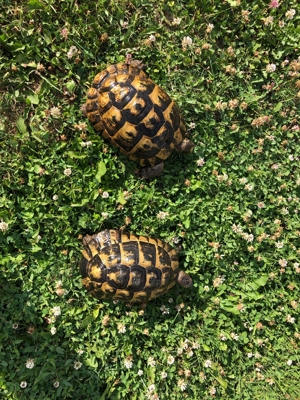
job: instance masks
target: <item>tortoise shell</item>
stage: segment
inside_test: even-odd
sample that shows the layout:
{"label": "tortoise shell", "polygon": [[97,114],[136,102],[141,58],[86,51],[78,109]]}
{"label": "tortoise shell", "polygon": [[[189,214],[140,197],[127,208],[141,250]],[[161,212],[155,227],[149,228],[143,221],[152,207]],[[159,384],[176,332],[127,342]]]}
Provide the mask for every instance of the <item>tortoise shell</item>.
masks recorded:
{"label": "tortoise shell", "polygon": [[92,85],[87,94],[87,101],[85,105],[85,112],[96,131],[101,131],[102,135],[131,159],[137,162],[142,166],[154,166],[160,164],[183,142],[186,132],[186,128],[179,110],[176,104],[158,85],[153,82],[141,68],[135,64],[120,63],[111,66],[96,75]]}
{"label": "tortoise shell", "polygon": [[168,244],[158,239],[154,239],[122,232],[118,230],[105,230],[92,236],[87,235],[83,240],[84,248],[80,266],[82,277],[82,284],[93,296],[99,299],[118,299],[131,302],[151,300],[167,292],[170,288],[174,286],[177,280],[179,272],[179,267],[177,251]]}

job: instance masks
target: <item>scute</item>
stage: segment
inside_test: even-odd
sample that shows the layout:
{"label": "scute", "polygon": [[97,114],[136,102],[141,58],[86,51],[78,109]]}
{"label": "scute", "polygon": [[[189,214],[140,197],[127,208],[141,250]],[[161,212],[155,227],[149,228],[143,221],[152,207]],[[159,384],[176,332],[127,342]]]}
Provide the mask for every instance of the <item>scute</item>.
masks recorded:
{"label": "scute", "polygon": [[167,292],[171,287],[175,285],[178,274],[178,258],[176,250],[169,245],[159,240],[146,237],[138,236],[116,230],[106,230],[92,236],[87,235],[83,240],[84,246],[83,255],[80,265],[80,269],[82,276],[82,284],[93,296],[99,299],[119,299],[125,301],[147,301]]}

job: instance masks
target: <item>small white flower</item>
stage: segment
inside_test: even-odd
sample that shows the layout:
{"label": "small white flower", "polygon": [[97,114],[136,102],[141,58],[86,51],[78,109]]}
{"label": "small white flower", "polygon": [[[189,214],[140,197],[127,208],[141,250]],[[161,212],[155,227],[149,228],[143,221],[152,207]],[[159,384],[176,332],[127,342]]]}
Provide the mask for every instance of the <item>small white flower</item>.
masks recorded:
{"label": "small white flower", "polygon": [[246,186],[245,184],[245,188],[244,186],[245,190],[250,191],[252,191],[254,187],[254,185],[252,184],[247,184]]}
{"label": "small white flower", "polygon": [[85,351],[81,349],[77,349],[77,353],[80,355],[82,355],[84,352]]}
{"label": "small white flower", "polygon": [[276,65],[274,64],[267,64],[266,69],[267,72],[270,73],[275,71],[276,69]]}
{"label": "small white flower", "polygon": [[250,358],[254,357],[253,356],[253,353],[247,353],[247,357]]}
{"label": "small white flower", "polygon": [[209,286],[205,285],[207,286],[204,286],[204,291],[207,292],[210,290]]}
{"label": "small white flower", "polygon": [[13,329],[17,329],[18,327],[18,323],[14,323],[12,326]]}
{"label": "small white flower", "polygon": [[190,130],[191,129],[194,129],[196,126],[197,125],[193,122],[192,121],[189,125]]}
{"label": "small white flower", "polygon": [[236,334],[232,332],[230,335],[232,339],[236,340],[236,342],[239,338],[239,335]]}
{"label": "small white flower", "polygon": [[151,392],[155,391],[155,385],[153,384],[148,387],[148,390],[151,394]]}
{"label": "small white flower", "polygon": [[52,327],[50,331],[52,335],[55,335],[57,331],[56,327]]}
{"label": "small white flower", "polygon": [[204,363],[204,367],[209,368],[212,366],[212,361],[208,359],[208,361],[207,359]]}
{"label": "small white flower", "polygon": [[55,201],[58,200],[58,195],[53,195],[52,199]]}
{"label": "small white flower", "polygon": [[106,191],[105,190],[102,194],[103,199],[104,198],[108,198],[109,197],[109,193]]}
{"label": "small white flower", "polygon": [[241,184],[246,184],[248,180],[246,179],[248,178],[243,177],[245,178],[240,178],[239,181]]}
{"label": "small white flower", "polygon": [[167,373],[164,371],[160,373],[162,374],[161,375],[162,379],[165,379],[167,377]]}
{"label": "small white flower", "polygon": [[156,364],[156,362],[153,357],[149,357],[147,361],[147,364],[152,367],[154,367]]}
{"label": "small white flower", "polygon": [[22,381],[20,384],[21,389],[22,388],[26,388],[27,386],[27,382],[26,381]]}
{"label": "small white flower", "polygon": [[0,224],[0,230],[4,231],[3,232],[8,229],[8,224],[5,222],[1,221]]}
{"label": "small white flower", "polygon": [[70,176],[72,172],[71,168],[66,168],[64,171],[64,175],[69,176]]}
{"label": "small white flower", "polygon": [[106,212],[102,212],[101,214],[103,218],[107,218],[109,214]]}
{"label": "small white flower", "polygon": [[53,385],[55,388],[58,388],[60,384],[58,381],[55,381]]}
{"label": "small white flower", "polygon": [[126,326],[124,324],[120,323],[117,325],[118,331],[118,333],[125,333],[126,331]]}
{"label": "small white flower", "polygon": [[79,369],[81,368],[82,364],[80,361],[75,361],[74,364],[74,369],[78,370]]}
{"label": "small white flower", "polygon": [[157,214],[157,218],[159,219],[163,219],[162,220],[166,218],[169,214],[170,213],[161,211]]}
{"label": "small white flower", "polygon": [[76,46],[72,45],[74,46],[71,46],[67,53],[68,60],[69,59],[70,59],[75,55],[78,53],[78,48],[77,50]]}
{"label": "small white flower", "polygon": [[132,368],[133,364],[133,362],[129,359],[125,359],[124,362],[125,367],[128,369]]}
{"label": "small white flower", "polygon": [[289,366],[291,366],[293,362],[293,361],[289,359],[286,364]]}
{"label": "small white flower", "polygon": [[150,42],[155,42],[156,41],[156,37],[154,35],[150,35],[148,39]]}
{"label": "small white flower", "polygon": [[275,245],[275,247],[279,249],[282,248],[283,248],[284,244],[283,242],[276,242]]}
{"label": "small white flower", "polygon": [[222,341],[226,341],[227,339],[227,337],[222,333],[220,333],[220,340]]}
{"label": "small white flower", "polygon": [[28,359],[26,363],[26,368],[31,369],[34,367],[34,359]]}
{"label": "small white flower", "polygon": [[196,162],[197,166],[202,167],[205,163],[204,159],[203,158],[199,158]]}
{"label": "small white flower", "polygon": [[290,315],[289,314],[286,318],[287,322],[291,323],[292,324],[296,323],[295,322],[295,318]]}
{"label": "small white flower", "polygon": [[142,370],[138,370],[137,374],[139,375],[137,376],[142,376],[143,375],[143,371]]}
{"label": "small white flower", "polygon": [[191,37],[187,36],[185,37],[184,37],[182,41],[182,45],[184,48],[187,47],[191,46],[193,43],[193,41]]}
{"label": "small white flower", "polygon": [[53,314],[55,317],[61,315],[61,310],[60,306],[56,306],[51,309],[51,310]]}
{"label": "small white flower", "polygon": [[295,15],[296,14],[296,10],[295,9],[292,9],[288,10],[285,14],[285,15],[287,18],[287,19],[291,20]]}
{"label": "small white flower", "polygon": [[214,396],[216,393],[216,388],[215,387],[211,387],[209,390],[209,394],[212,396]]}
{"label": "small white flower", "polygon": [[213,30],[214,26],[214,25],[210,23],[207,25],[206,32],[209,33]]}
{"label": "small white flower", "polygon": [[169,310],[171,309],[165,307],[167,306],[163,305],[161,308],[160,306],[160,311],[161,309],[163,316],[165,314],[169,314]]}
{"label": "small white flower", "polygon": [[278,262],[281,267],[286,267],[288,263],[287,260],[283,259],[280,259]]}
{"label": "small white flower", "polygon": [[175,359],[174,358],[173,356],[169,355],[167,359],[167,363],[170,365],[172,365],[173,364]]}
{"label": "small white flower", "polygon": [[173,18],[172,26],[173,25],[180,25],[182,18]]}

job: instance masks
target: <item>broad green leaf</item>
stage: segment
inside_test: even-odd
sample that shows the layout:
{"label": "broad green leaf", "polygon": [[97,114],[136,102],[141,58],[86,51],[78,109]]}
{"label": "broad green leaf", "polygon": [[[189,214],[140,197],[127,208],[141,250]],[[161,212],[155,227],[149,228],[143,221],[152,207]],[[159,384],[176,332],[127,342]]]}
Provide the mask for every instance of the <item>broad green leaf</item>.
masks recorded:
{"label": "broad green leaf", "polygon": [[27,131],[24,119],[21,117],[20,116],[16,123],[18,129],[20,133],[24,134],[28,132]]}
{"label": "broad green leaf", "polygon": [[67,154],[70,158],[74,158],[81,159],[88,157],[86,156],[88,155],[84,154],[77,153],[73,151],[68,151]]}
{"label": "broad green leaf", "polygon": [[73,93],[74,90],[76,86],[76,82],[75,84],[74,80],[70,80],[72,81],[68,81],[66,84],[66,87],[69,92],[69,93]]}
{"label": "broad green leaf", "polygon": [[41,172],[42,169],[43,171],[42,167],[41,167],[38,165],[34,165],[34,172],[38,174]]}
{"label": "broad green leaf", "polygon": [[93,311],[93,318],[96,319],[98,317],[99,313],[99,308],[98,308],[94,310]]}
{"label": "broad green leaf", "polygon": [[70,205],[73,207],[81,207],[88,203],[89,202],[89,198],[84,198],[80,203],[76,203]]}
{"label": "broad green leaf", "polygon": [[227,389],[228,383],[219,376],[214,377],[216,378],[216,379],[224,389]]}
{"label": "broad green leaf", "polygon": [[283,104],[284,103],[281,102],[277,103],[278,104],[274,107],[273,111],[276,112],[280,111],[283,105]]}
{"label": "broad green leaf", "polygon": [[202,346],[204,351],[210,351],[210,347],[208,345],[204,344]]}
{"label": "broad green leaf", "polygon": [[30,104],[35,104],[35,105],[39,104],[39,98],[37,94],[33,94],[35,95],[28,95],[26,100],[28,100]]}
{"label": "broad green leaf", "polygon": [[97,167],[97,172],[95,176],[96,180],[99,182],[100,182],[103,175],[105,175],[107,168],[106,170],[106,166],[105,164],[102,160],[98,162]]}
{"label": "broad green leaf", "polygon": [[27,4],[27,5],[30,10],[34,10],[43,9],[44,7],[41,1],[37,0],[29,0]]}
{"label": "broad green leaf", "polygon": [[122,205],[126,204],[126,200],[125,200],[123,191],[120,189],[118,193],[117,203],[120,203]]}

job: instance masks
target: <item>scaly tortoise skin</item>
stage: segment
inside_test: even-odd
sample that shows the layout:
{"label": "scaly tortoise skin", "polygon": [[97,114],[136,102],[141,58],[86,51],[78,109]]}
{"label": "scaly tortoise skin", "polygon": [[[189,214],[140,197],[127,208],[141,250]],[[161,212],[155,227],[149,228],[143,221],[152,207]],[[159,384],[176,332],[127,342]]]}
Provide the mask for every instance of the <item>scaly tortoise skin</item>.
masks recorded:
{"label": "scaly tortoise skin", "polygon": [[192,279],[184,272],[179,270],[178,256],[177,251],[168,244],[158,239],[154,239],[123,232],[119,230],[105,230],[92,236],[86,235],[83,240],[84,248],[80,266],[83,286],[95,297],[99,299],[117,299],[130,302],[145,302],[153,299],[165,293],[178,282],[181,286],[188,287],[192,286]]}
{"label": "scaly tortoise skin", "polygon": [[138,60],[133,60],[129,63],[120,63],[110,66],[105,70],[97,74],[87,94],[87,101],[84,107],[84,112],[88,117],[94,128],[132,160],[139,162],[142,167],[138,175],[145,178],[151,178],[160,174],[163,169],[163,163],[174,150],[188,153],[193,151],[194,144],[186,138],[186,128],[179,110],[173,100],[156,84],[152,81],[142,69],[144,65]]}

